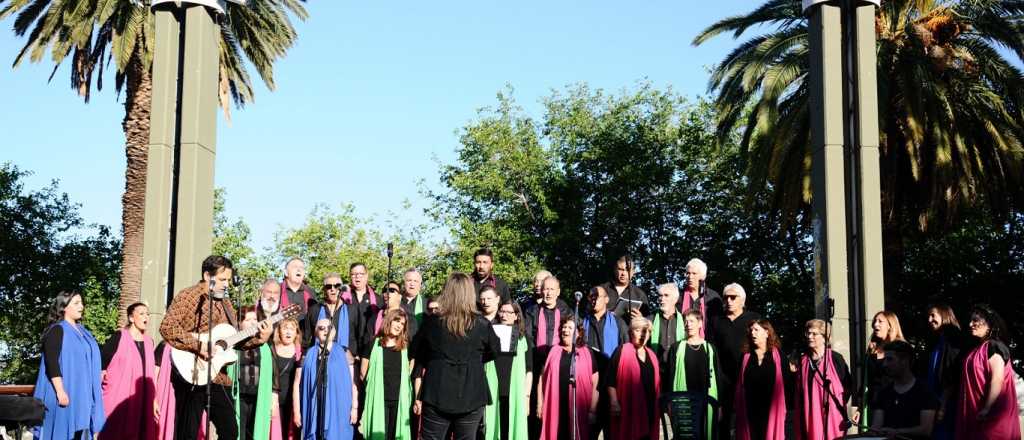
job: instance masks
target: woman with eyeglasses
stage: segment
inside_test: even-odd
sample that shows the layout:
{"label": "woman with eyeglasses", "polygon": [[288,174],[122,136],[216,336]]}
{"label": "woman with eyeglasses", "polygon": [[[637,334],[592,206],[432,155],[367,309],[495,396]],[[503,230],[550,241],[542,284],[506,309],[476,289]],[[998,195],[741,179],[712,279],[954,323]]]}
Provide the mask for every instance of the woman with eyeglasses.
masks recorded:
{"label": "woman with eyeglasses", "polygon": [[[704,318],[698,308],[690,308],[683,315],[686,338],[672,345],[666,358],[671,362],[667,367],[673,382],[662,386],[674,392],[685,392],[689,391],[702,392],[719,402],[719,375],[721,370],[717,353],[715,347],[702,337],[700,329],[704,328]],[[713,406],[709,403],[706,410],[706,422],[705,426],[706,438],[716,438],[717,428],[716,422],[717,418]]]}
{"label": "woman with eyeglasses", "polygon": [[413,344],[417,368],[423,367],[423,373],[415,392],[414,413],[421,416],[421,438],[425,440],[439,440],[448,438],[449,428],[455,440],[474,440],[484,414],[484,408],[491,400],[483,363],[492,361],[499,347],[499,343],[490,323],[480,317],[476,305],[476,291],[473,279],[464,273],[453,273],[446,281],[439,297],[439,314],[425,318]]}
{"label": "woman with eyeglasses", "polygon": [[[412,438],[409,413],[412,405],[411,373],[413,366],[408,353],[409,340],[408,333],[410,319],[404,309],[398,309],[385,312],[374,342],[362,354],[360,377],[366,384],[365,406],[361,420],[361,426],[364,438],[371,440],[408,440]],[[385,293],[385,298],[390,294]]]}
{"label": "woman with eyeglasses", "polygon": [[629,326],[629,341],[618,348],[611,357],[607,374],[612,438],[624,440],[649,440],[658,438],[658,418],[659,410],[656,403],[662,388],[660,367],[654,351],[646,346],[651,333],[651,323],[643,318],[633,318]]}
{"label": "woman with eyeglasses", "polygon": [[[598,356],[597,352],[586,346],[582,332],[578,331],[574,315],[569,313],[561,318],[559,329],[559,344],[550,348],[539,380],[536,413],[541,417],[541,440],[572,439],[573,425],[578,439],[590,439],[590,428],[595,422],[598,399],[599,368],[596,362]],[[570,375],[570,360],[575,356],[575,395],[569,395]]]}
{"label": "woman with eyeglasses", "polygon": [[358,389],[354,380],[353,357],[347,346],[336,340],[337,332],[331,321],[325,318],[316,322],[315,330],[318,341],[306,353],[302,364],[300,385],[301,391],[300,403],[302,438],[324,440],[352,440],[354,433],[354,426],[358,421]]}
{"label": "woman with eyeglasses", "polygon": [[964,361],[961,379],[957,418],[955,424],[956,439],[1008,440],[1021,438],[1016,390],[1009,348],[1006,344],[1009,335],[1005,322],[1001,316],[987,305],[978,305],[972,310],[969,330],[976,346],[969,351]]}
{"label": "woman with eyeglasses", "polygon": [[486,440],[526,440],[528,436],[528,406],[532,381],[533,353],[526,337],[521,307],[515,302],[507,301],[498,306],[497,317],[500,323],[494,326],[496,333],[503,327],[507,329],[509,337],[500,339],[500,350],[496,353],[494,362],[485,364],[485,371],[492,399],[485,412]]}
{"label": "woman with eyeglasses", "polygon": [[866,360],[860,393],[853,397],[853,422],[866,426],[871,426],[869,417],[872,413],[878,393],[892,381],[885,372],[882,366],[885,352],[884,348],[886,344],[896,341],[905,341],[897,314],[883,309],[874,315],[872,323],[872,333],[865,358]]}
{"label": "woman with eyeglasses", "polygon": [[349,307],[343,299],[348,287],[337,273],[329,273],[324,276],[322,291],[323,302],[311,302],[307,312],[306,318],[302,322],[306,325],[301,328],[303,346],[306,350],[316,342],[316,332],[315,327],[317,322],[322,319],[327,319],[338,334],[336,338],[348,347],[354,350],[358,348],[358,344],[356,327],[358,320],[350,311]]}
{"label": "woman with eyeglasses", "polygon": [[735,438],[739,440],[783,440],[785,436],[786,405],[784,375],[783,361],[780,352],[781,343],[771,323],[764,319],[755,319],[749,325],[742,360],[735,389],[734,408],[736,420]]}
{"label": "woman with eyeglasses", "polygon": [[962,334],[960,325],[951,307],[945,304],[933,304],[928,307],[927,319],[928,327],[931,331],[928,350],[922,361],[926,363],[924,370],[927,387],[941,402],[936,414],[935,425],[932,437],[937,440],[953,439],[957,399],[956,394],[959,390],[960,374],[957,363],[960,358],[962,343]]}
{"label": "woman with eyeglasses", "polygon": [[[828,330],[825,321],[818,319],[811,319],[805,324],[806,350],[793,367],[796,374],[795,401],[795,408],[797,415],[794,430],[797,440],[831,439],[844,435],[841,426],[844,420],[845,406],[848,399],[847,391],[851,389],[851,374],[843,356],[825,345],[825,337]],[[823,411],[828,408],[827,418]]]}
{"label": "woman with eyeglasses", "polygon": [[34,397],[42,402],[46,409],[43,424],[33,429],[34,438],[47,440],[92,439],[94,434],[102,431],[106,420],[101,385],[101,357],[98,345],[92,334],[81,323],[85,306],[80,293],[63,291],[54,298],[49,315],[49,324],[42,337],[42,357],[34,389]]}

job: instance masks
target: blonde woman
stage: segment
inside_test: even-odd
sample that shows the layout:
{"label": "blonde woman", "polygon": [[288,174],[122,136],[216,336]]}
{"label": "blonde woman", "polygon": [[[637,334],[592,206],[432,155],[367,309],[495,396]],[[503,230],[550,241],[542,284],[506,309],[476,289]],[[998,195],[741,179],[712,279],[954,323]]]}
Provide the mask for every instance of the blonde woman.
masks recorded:
{"label": "blonde woman", "polygon": [[870,426],[871,422],[868,418],[872,412],[878,393],[892,381],[885,373],[882,366],[885,345],[894,341],[905,341],[897,314],[883,309],[875,314],[872,321],[872,333],[865,357],[866,364],[863,373],[860,392],[853,399],[853,421],[865,426]]}

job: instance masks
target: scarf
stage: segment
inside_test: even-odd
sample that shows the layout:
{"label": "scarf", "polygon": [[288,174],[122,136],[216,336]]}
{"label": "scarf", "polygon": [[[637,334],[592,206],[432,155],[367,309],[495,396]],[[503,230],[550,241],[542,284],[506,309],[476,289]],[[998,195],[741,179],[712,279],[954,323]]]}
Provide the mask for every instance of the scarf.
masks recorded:
{"label": "scarf", "polygon": [[[619,344],[619,330],[613,313],[606,312],[604,316],[605,321],[602,330],[602,336],[603,342],[602,347],[596,347],[605,355],[611,357],[615,350]],[[594,325],[592,321],[596,321],[595,317],[591,316],[584,319],[584,326],[585,338],[589,341],[591,330]]]}
{"label": "scarf", "polygon": [[[373,344],[369,361],[369,367],[366,379],[365,408],[362,415],[361,424],[366,440],[384,440],[386,436],[386,415],[384,389],[385,378],[383,371],[383,348],[379,342]],[[400,385],[395,435],[395,440],[412,440],[410,426],[409,409],[411,405],[411,393],[408,350],[402,350],[401,355],[401,372],[399,377]]]}
{"label": "scarf", "polygon": [[[785,438],[785,425],[786,411],[785,396],[781,365],[781,357],[777,349],[773,349],[771,354],[775,365],[775,377],[772,396],[771,406],[769,410],[768,425],[766,431],[766,440],[781,440]],[[736,417],[736,440],[751,440],[746,407],[744,380],[744,372],[753,356],[753,352],[744,354],[738,376],[738,380],[735,391],[734,405]]]}
{"label": "scarf", "polygon": [[[421,324],[424,316],[423,303],[424,301],[421,300],[421,295],[418,294],[414,299],[406,301],[403,297],[403,302],[406,306],[407,309],[410,309],[412,315],[416,320],[418,324]],[[414,305],[410,308],[409,305],[414,303]]]}
{"label": "scarf", "polygon": [[[324,436],[321,440],[349,440],[353,438],[354,430],[349,418],[352,406],[352,379],[344,348],[336,344],[331,344],[334,348],[328,347],[329,352],[326,364],[327,378],[324,414]],[[302,440],[317,440],[317,434],[319,410],[318,405],[318,360],[320,352],[320,344],[314,344],[306,352],[302,367],[300,410],[303,417],[302,426]]]}
{"label": "scarf", "polygon": [[487,362],[484,367],[489,390],[492,397],[492,405],[486,405],[484,423],[486,430],[484,440],[501,440],[501,429],[500,414],[507,411],[509,415],[509,440],[527,440],[528,436],[527,421],[527,408],[525,380],[526,371],[525,360],[527,344],[525,338],[518,338],[516,345],[516,353],[511,366],[511,375],[509,381],[509,409],[501,406],[499,395],[497,371],[494,362]]}
{"label": "scarf", "polygon": [[1017,401],[1012,362],[1007,358],[1002,378],[993,378],[1003,381],[1003,389],[991,407],[988,416],[985,420],[978,420],[978,411],[983,407],[992,373],[988,365],[990,340],[986,340],[971,352],[964,361],[955,431],[955,439],[971,439],[1008,440],[1021,438]]}
{"label": "scarf", "polygon": [[[694,307],[693,302],[699,300],[700,312],[704,318],[702,322],[707,322],[708,318],[706,314],[706,308],[704,298],[703,296],[698,296],[697,300],[692,299],[690,294],[691,290],[686,289],[682,292],[683,299],[680,304],[681,308],[679,312],[684,313]],[[702,323],[699,333],[701,338],[705,338],[704,324]]]}
{"label": "scarf", "polygon": [[[643,386],[640,362],[637,356],[637,350],[631,342],[622,345],[620,353],[615,386],[622,411],[620,417],[613,418],[611,422],[611,431],[613,438],[621,440],[635,440],[645,438],[655,440],[659,438],[658,417],[651,417],[652,413],[658,414],[648,405],[656,405],[654,401],[648,403]],[[644,346],[648,362],[654,366],[654,396],[659,396],[661,387],[659,365],[653,350]]]}
{"label": "scarf", "polygon": [[59,406],[55,389],[46,373],[45,364],[45,353],[41,361],[33,396],[42,401],[46,408],[45,418],[42,425],[33,428],[34,439],[63,440],[73,438],[77,431],[85,431],[86,438],[92,438],[92,433],[102,432],[106,419],[100,380],[101,362],[99,348],[92,334],[80,324],[71,324],[64,319],[48,328],[47,333],[57,326],[62,327],[63,335],[59,361],[65,391],[71,401],[67,407]]}
{"label": "scarf", "polygon": [[[688,349],[685,340],[680,342],[679,347],[676,352],[674,376],[673,387],[673,391],[680,392],[689,392],[686,381],[685,356]],[[709,388],[706,395],[718,400],[718,393],[717,376],[715,362],[715,355],[713,346],[706,341],[703,341],[702,346],[707,355],[707,361],[709,366],[708,375]],[[706,434],[707,438],[712,438],[714,415],[713,408],[709,401],[707,408]]]}
{"label": "scarf", "polygon": [[[340,302],[333,316],[328,316],[327,308],[326,304],[321,305],[317,320],[324,319],[330,319],[336,332],[335,338],[335,342],[339,344],[346,349],[352,348],[347,346],[349,345],[350,333],[348,308],[346,303]],[[315,334],[313,340],[313,344],[317,345]],[[300,357],[297,354],[297,359]]]}
{"label": "scarf", "polygon": [[[541,306],[538,307],[537,332],[535,343],[535,347],[540,347],[553,345],[553,337],[549,337],[548,326],[544,312],[545,308]],[[554,310],[554,326],[557,326],[560,321],[560,312],[557,306]]]}
{"label": "scarf", "polygon": [[[342,294],[342,302],[350,304],[355,303],[357,299],[354,288],[350,285],[348,291]],[[376,311],[378,307],[376,296],[375,292],[371,286],[367,285],[365,295],[369,295],[369,303],[371,307],[371,310]]]}
{"label": "scarf", "polygon": [[156,397],[159,410],[158,428],[156,440],[173,440],[174,436],[176,400],[174,391],[171,382],[171,372],[174,367],[170,357],[171,347],[164,343],[159,370],[156,380]]}
{"label": "scarf", "polygon": [[[653,329],[651,335],[651,346],[654,350],[659,351],[662,349],[660,342],[660,338],[662,315],[659,313],[654,316]],[[683,327],[683,321],[680,314],[677,311],[674,315],[675,319],[675,342],[679,341],[685,335],[685,331]]]}
{"label": "scarf", "polygon": [[[553,346],[549,353],[544,368],[543,382],[544,400],[542,408],[543,420],[541,432],[541,440],[558,440],[560,400],[560,366],[561,358],[565,350],[560,346]],[[569,402],[576,405],[576,424],[580,439],[588,439],[590,427],[588,420],[593,394],[592,369],[592,360],[588,347],[579,347],[574,350],[577,356],[576,365],[576,395]]]}
{"label": "scarf", "polygon": [[[154,344],[149,336],[143,335],[144,357],[140,357],[136,343],[128,329],[121,329],[118,345],[107,369],[106,379],[102,383],[103,405],[108,422],[98,438],[102,440],[134,437],[153,438],[157,435],[156,420],[153,410],[156,386],[153,375],[155,364],[153,352]],[[117,415],[110,417],[116,409]]]}
{"label": "scarf", "polygon": [[[797,379],[796,390],[796,406],[798,417],[797,423],[794,428],[797,440],[807,439],[812,440],[824,438],[830,439],[842,436],[843,432],[840,426],[843,420],[842,412],[845,409],[838,405],[825,389],[820,370],[811,367],[811,360],[809,355],[803,355],[800,362],[800,374]],[[823,370],[829,382],[833,394],[841,399],[843,395],[843,386],[835,369],[833,357],[834,353],[827,349],[818,368]],[[828,407],[828,426],[824,425],[825,421],[822,410],[827,401]],[[811,389],[807,389],[808,377],[812,382]]]}

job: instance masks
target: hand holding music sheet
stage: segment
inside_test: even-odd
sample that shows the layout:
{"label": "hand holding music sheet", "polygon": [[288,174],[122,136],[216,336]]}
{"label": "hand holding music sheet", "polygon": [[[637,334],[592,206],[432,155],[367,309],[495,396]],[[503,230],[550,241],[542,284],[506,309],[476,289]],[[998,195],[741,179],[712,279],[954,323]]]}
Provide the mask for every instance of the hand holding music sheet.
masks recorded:
{"label": "hand holding music sheet", "polygon": [[500,350],[503,352],[507,352],[511,351],[511,347],[512,327],[508,325],[499,324],[493,326],[494,331],[498,337],[500,342]]}

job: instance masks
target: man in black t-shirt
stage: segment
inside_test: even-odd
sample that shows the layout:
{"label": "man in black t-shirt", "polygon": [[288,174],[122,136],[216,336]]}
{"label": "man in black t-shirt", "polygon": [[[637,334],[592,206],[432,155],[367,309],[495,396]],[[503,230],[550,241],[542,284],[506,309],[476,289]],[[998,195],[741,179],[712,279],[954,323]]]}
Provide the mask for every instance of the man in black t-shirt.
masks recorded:
{"label": "man in black t-shirt", "polygon": [[897,435],[907,438],[918,439],[926,439],[930,437],[939,403],[937,397],[932,394],[925,383],[917,380],[910,370],[913,360],[913,348],[909,343],[902,341],[893,341],[884,347],[883,369],[894,381],[880,392],[877,398],[872,420],[872,429],[891,437]]}
{"label": "man in black t-shirt", "polygon": [[480,248],[474,254],[474,267],[473,278],[477,294],[485,285],[494,287],[500,298],[502,303],[509,301],[511,297],[510,289],[505,281],[493,273],[494,262],[492,250],[486,248]]}

